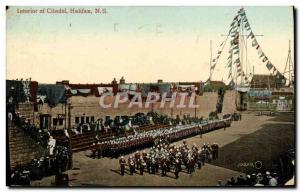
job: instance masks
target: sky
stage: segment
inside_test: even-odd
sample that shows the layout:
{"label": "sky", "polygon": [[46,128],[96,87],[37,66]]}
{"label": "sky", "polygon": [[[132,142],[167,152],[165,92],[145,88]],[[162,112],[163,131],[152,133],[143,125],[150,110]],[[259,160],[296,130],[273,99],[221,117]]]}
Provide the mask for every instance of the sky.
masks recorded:
{"label": "sky", "polygon": [[[68,80],[72,83],[109,83],[115,77],[118,81],[123,75],[127,82],[156,82],[159,78],[166,82],[193,81],[205,81],[209,77],[210,61],[210,41],[212,41],[212,54],[215,58],[220,44],[226,37],[221,34],[227,34],[231,23],[240,7],[231,7],[227,6],[219,7],[164,6],[160,7],[100,7],[11,7],[7,10],[6,19],[6,43],[7,79],[25,79],[30,77],[34,80],[43,83],[54,83],[61,80]],[[265,54],[280,72],[284,71],[290,39],[293,53],[293,22],[293,7],[244,7],[253,33],[264,36],[257,36],[257,40]],[[44,8],[56,9],[63,8],[82,8],[94,10],[96,8],[105,8],[107,12],[100,14],[59,14],[49,13],[41,14],[17,13],[17,9],[34,9],[39,10]],[[251,41],[247,42],[248,71],[253,70],[255,74],[266,74],[270,73],[257,54],[256,50],[251,46]],[[227,62],[229,42],[227,42],[212,76],[212,80],[221,80],[228,82],[228,70],[225,66]]]}

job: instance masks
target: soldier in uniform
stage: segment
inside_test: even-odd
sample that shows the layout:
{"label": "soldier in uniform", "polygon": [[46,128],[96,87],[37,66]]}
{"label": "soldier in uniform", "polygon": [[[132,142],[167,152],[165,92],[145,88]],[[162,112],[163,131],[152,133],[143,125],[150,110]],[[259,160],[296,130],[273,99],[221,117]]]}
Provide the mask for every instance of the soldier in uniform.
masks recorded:
{"label": "soldier in uniform", "polygon": [[90,149],[92,153],[92,158],[94,159],[96,155],[96,145],[94,142],[91,147],[90,148]]}
{"label": "soldier in uniform", "polygon": [[102,158],[102,143],[101,145],[99,141],[97,145],[96,144],[97,156],[98,160],[101,156]]}
{"label": "soldier in uniform", "polygon": [[201,152],[202,154],[201,150],[198,150],[197,155],[196,161],[198,166],[198,169],[201,169],[201,165],[202,167],[201,162]]}
{"label": "soldier in uniform", "polygon": [[178,179],[179,177],[179,173],[181,169],[181,165],[179,160],[177,157],[175,160],[175,172],[174,170],[175,178]]}
{"label": "soldier in uniform", "polygon": [[146,163],[142,157],[140,157],[140,168],[139,166],[140,170],[140,174],[143,175],[144,169],[146,167]]}
{"label": "soldier in uniform", "polygon": [[156,161],[154,157],[152,155],[151,160],[151,173],[154,174],[156,173]]}
{"label": "soldier in uniform", "polygon": [[125,172],[125,166],[126,162],[123,156],[122,156],[120,160],[119,161],[121,171],[121,175],[123,176]]}
{"label": "soldier in uniform", "polygon": [[132,156],[130,156],[128,160],[128,162],[130,170],[130,173],[132,176],[135,171],[135,164],[134,160]]}
{"label": "soldier in uniform", "polygon": [[219,146],[216,142],[215,147],[216,154],[215,155],[217,160],[219,153]]}
{"label": "soldier in uniform", "polygon": [[166,160],[164,159],[162,159],[161,162],[162,176],[166,176],[167,168]]}
{"label": "soldier in uniform", "polygon": [[137,151],[134,156],[135,158],[136,165],[136,169],[139,169],[140,167],[140,159],[141,155],[140,155],[139,151]]}

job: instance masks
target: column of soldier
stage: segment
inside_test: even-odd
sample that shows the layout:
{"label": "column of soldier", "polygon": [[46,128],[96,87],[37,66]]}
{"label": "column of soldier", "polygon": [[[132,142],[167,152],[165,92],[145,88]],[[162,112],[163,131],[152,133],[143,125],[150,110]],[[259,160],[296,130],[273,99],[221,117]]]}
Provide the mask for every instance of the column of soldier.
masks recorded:
{"label": "column of soldier", "polygon": [[205,125],[199,128],[197,124],[184,125],[180,125],[172,127],[167,129],[163,129],[153,130],[136,134],[134,135],[130,135],[126,137],[122,137],[112,140],[102,142],[96,141],[90,148],[92,153],[92,157],[95,158],[97,153],[98,159],[102,156],[107,156],[116,158],[124,154],[128,154],[134,151],[144,149],[154,145],[154,139],[164,136],[169,142],[173,142],[184,139],[188,137],[194,136],[200,134],[222,127],[226,127],[226,121],[231,121],[230,120],[219,120],[213,123]]}
{"label": "column of soldier", "polygon": [[218,159],[219,148],[218,144],[214,142],[211,146],[209,143],[205,144],[199,149],[195,143],[190,149],[184,140],[182,145],[170,144],[165,140],[161,138],[154,147],[151,147],[148,153],[144,151],[141,153],[138,151],[132,156],[129,157],[127,161],[125,159],[123,155],[119,160],[120,168],[121,175],[124,175],[126,167],[129,167],[129,174],[132,175],[135,173],[138,174],[143,175],[145,171],[150,174],[161,174],[161,176],[167,176],[167,173],[174,173],[176,179],[180,178],[179,177],[179,173],[185,169],[188,174],[192,174],[195,170],[195,168],[201,169],[201,167],[205,165],[205,161],[210,163],[213,159]]}

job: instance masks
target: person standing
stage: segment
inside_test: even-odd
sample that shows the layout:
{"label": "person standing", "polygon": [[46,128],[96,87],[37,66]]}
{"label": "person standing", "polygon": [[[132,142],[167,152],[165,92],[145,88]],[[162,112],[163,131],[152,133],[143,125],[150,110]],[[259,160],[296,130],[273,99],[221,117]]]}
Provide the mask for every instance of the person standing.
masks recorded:
{"label": "person standing", "polygon": [[125,166],[126,162],[123,156],[122,156],[120,160],[119,161],[121,171],[121,175],[123,176],[125,172]]}

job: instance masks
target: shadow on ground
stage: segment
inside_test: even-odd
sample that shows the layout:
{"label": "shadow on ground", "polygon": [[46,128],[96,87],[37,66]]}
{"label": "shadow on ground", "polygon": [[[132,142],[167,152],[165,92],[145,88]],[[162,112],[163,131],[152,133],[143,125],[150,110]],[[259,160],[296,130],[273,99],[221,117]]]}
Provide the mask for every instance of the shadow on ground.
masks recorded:
{"label": "shadow on ground", "polygon": [[220,149],[220,154],[218,159],[212,162],[211,164],[249,174],[256,172],[263,172],[267,170],[276,170],[276,166],[278,165],[278,157],[283,154],[290,149],[295,147],[295,124],[279,124],[267,124],[263,125],[263,128],[249,135],[247,135],[225,146]]}

